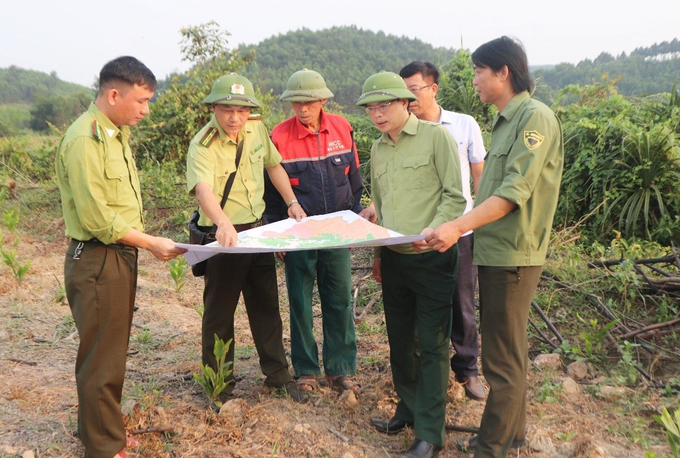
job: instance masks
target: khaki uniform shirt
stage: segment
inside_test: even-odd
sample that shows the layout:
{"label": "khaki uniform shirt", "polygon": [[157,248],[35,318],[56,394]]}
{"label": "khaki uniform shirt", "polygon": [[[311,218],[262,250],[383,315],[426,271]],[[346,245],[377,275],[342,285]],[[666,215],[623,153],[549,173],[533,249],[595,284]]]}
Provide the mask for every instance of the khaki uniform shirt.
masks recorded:
{"label": "khaki uniform shirt", "polygon": [[[274,167],[281,162],[281,156],[271,141],[266,128],[260,120],[248,120],[238,135],[238,140],[244,142],[242,156],[230,193],[223,209],[233,224],[246,224],[259,220],[265,211],[264,192],[264,168]],[[187,156],[187,186],[191,195],[195,194],[196,183],[202,182],[209,185],[218,201],[221,201],[228,177],[236,169],[235,162],[238,145],[228,137],[213,115],[211,120],[191,141]],[[200,210],[199,226],[212,226],[213,222]],[[210,129],[215,129],[216,133],[206,142],[206,135],[210,135]]]}
{"label": "khaki uniform shirt", "polygon": [[143,232],[143,222],[141,192],[135,162],[128,144],[130,131],[128,126],[117,127],[92,103],[87,110],[68,128],[59,146],[56,158],[56,175],[61,197],[67,237],[83,241],[97,239],[106,244],[115,243],[129,232],[130,227]]}
{"label": "khaki uniform shirt", "polygon": [[556,115],[544,104],[530,97],[529,92],[522,92],[514,97],[496,119],[493,126],[491,143],[475,201],[476,206],[494,194],[518,205],[511,213],[496,221],[475,230],[474,264],[489,266],[532,266],[543,265],[547,251],[553,219],[556,207],[563,168],[564,148],[561,125]]}
{"label": "khaki uniform shirt", "polygon": [[[395,145],[388,134],[384,134],[373,143],[371,150],[371,171],[372,195],[378,219],[377,224],[405,235],[417,235],[426,227],[434,228],[463,214],[467,203],[462,193],[460,165],[456,143],[445,128],[437,124],[419,120],[412,113],[401,131]],[[410,244],[388,246],[399,253],[410,254],[416,253]]]}

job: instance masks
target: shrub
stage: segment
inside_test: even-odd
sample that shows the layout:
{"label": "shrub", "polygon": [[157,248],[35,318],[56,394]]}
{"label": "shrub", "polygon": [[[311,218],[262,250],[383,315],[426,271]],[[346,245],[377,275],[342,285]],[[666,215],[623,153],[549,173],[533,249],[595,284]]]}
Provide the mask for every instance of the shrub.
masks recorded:
{"label": "shrub", "polygon": [[605,242],[612,237],[612,231],[617,228],[626,237],[647,237],[662,243],[680,240],[680,221],[677,217],[680,203],[676,190],[680,171],[680,157],[678,143],[679,111],[671,106],[671,98],[626,99],[618,94],[615,81],[604,81],[587,87],[569,86],[561,91],[555,103],[555,109],[563,124],[565,143],[565,165],[555,224],[559,227],[567,227],[578,223],[587,216],[588,221],[582,225],[585,234],[600,242]]}

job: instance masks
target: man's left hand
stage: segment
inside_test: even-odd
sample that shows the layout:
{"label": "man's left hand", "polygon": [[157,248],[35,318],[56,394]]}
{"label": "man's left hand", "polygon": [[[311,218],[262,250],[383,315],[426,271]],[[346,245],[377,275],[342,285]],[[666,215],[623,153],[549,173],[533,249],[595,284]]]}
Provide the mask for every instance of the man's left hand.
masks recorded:
{"label": "man's left hand", "polygon": [[289,217],[294,218],[299,222],[301,219],[306,217],[307,216],[303,209],[299,203],[296,202],[289,206],[287,211]]}
{"label": "man's left hand", "polygon": [[431,246],[427,242],[428,237],[431,237],[434,231],[431,227],[427,227],[422,230],[420,234],[425,236],[425,240],[414,242],[412,244],[413,248],[418,252],[422,252],[431,249]]}

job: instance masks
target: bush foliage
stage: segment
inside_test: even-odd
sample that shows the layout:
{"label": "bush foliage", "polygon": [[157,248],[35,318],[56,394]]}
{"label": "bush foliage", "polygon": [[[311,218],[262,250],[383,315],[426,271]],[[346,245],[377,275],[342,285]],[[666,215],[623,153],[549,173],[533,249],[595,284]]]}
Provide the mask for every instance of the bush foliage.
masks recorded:
{"label": "bush foliage", "polygon": [[563,124],[565,140],[565,170],[555,223],[562,226],[573,225],[584,219],[583,230],[596,240],[606,241],[617,228],[626,238],[639,237],[666,243],[680,241],[680,198],[677,192],[680,175],[680,145],[678,141],[680,118],[680,105],[677,98],[668,94],[645,98],[626,98],[618,93],[615,81],[605,81],[588,86],[569,86],[561,91],[554,107]]}
{"label": "bush foliage", "polygon": [[[563,124],[565,140],[565,169],[555,225],[560,229],[576,225],[588,240],[608,243],[617,231],[622,237],[647,239],[667,245],[671,242],[680,243],[680,195],[677,190],[680,174],[680,90],[674,87],[670,92],[646,97],[626,97],[619,92],[620,79],[605,78],[586,86],[570,85],[561,90],[554,99],[553,107]],[[138,163],[153,190],[147,201],[160,200],[157,206],[165,212],[180,209],[177,220],[183,219],[190,199],[178,198],[177,192],[184,182],[186,153],[190,140],[210,119],[210,109],[202,102],[219,76],[233,71],[243,73],[264,56],[243,55],[227,48],[228,32],[220,30],[218,24],[211,22],[181,29],[183,55],[195,65],[185,73],[173,77],[152,103],[150,116],[143,120],[135,130],[132,140]],[[441,65],[440,102],[444,108],[470,114],[477,119],[487,139],[496,114],[495,108],[481,103],[472,84],[474,73],[468,51],[460,51]],[[49,181],[53,175],[54,143],[9,137],[0,142],[0,158],[3,166],[3,175],[35,182]],[[342,105],[333,100],[327,106],[328,110],[346,115],[353,126],[364,178],[368,180],[370,168],[370,146],[379,133],[365,115],[344,112]],[[279,102],[272,91],[256,93],[264,105],[260,111],[269,128],[283,119],[288,106]],[[360,31],[343,29],[344,36]],[[44,109],[56,104],[45,99]],[[308,38],[308,31],[301,35]]]}

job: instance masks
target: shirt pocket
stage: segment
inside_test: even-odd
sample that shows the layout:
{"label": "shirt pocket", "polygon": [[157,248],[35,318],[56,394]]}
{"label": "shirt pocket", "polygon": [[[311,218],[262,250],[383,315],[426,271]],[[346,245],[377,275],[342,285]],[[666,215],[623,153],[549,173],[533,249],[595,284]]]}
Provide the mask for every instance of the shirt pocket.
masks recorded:
{"label": "shirt pocket", "polygon": [[129,174],[127,167],[123,162],[109,162],[105,164],[105,173],[108,192],[107,193],[107,199],[112,203],[120,203],[124,202],[126,195],[126,185],[131,191],[131,186]]}
{"label": "shirt pocket", "polygon": [[291,162],[284,164],[284,168],[287,172],[292,189],[296,193],[309,193],[311,190],[311,183],[312,177],[311,170],[308,171],[309,165],[308,161],[302,161],[300,162]]}
{"label": "shirt pocket", "polygon": [[431,186],[433,182],[439,181],[432,159],[431,155],[420,155],[405,158],[402,163],[403,178],[399,181],[404,184],[405,189],[420,189]]}
{"label": "shirt pocket", "polygon": [[377,185],[379,189],[382,196],[386,196],[389,191],[389,182],[387,174],[387,163],[379,163],[375,164],[372,164],[375,183],[371,183]]}
{"label": "shirt pocket", "polygon": [[331,158],[333,177],[334,178],[336,187],[341,187],[349,185],[348,177],[351,166],[351,162],[352,158],[347,155],[343,155],[341,156],[335,156]]}
{"label": "shirt pocket", "polygon": [[252,152],[250,152],[249,157],[252,173],[252,179],[257,183],[263,182],[264,177],[263,175],[264,171],[264,167],[263,162],[264,152],[261,150]]}
{"label": "shirt pocket", "polygon": [[489,152],[489,165],[491,169],[492,173],[492,179],[497,182],[502,182],[506,174],[506,167],[509,153],[511,148],[509,147],[498,149],[498,150]]}

